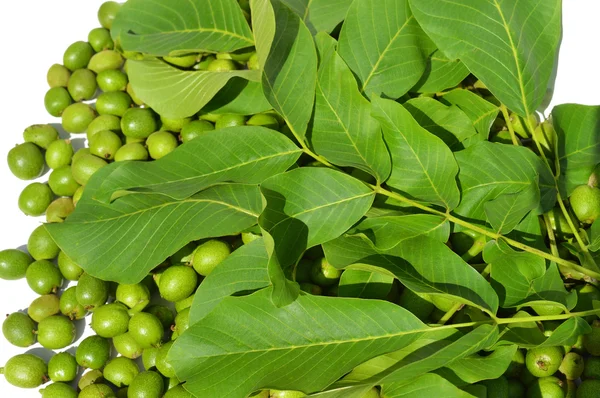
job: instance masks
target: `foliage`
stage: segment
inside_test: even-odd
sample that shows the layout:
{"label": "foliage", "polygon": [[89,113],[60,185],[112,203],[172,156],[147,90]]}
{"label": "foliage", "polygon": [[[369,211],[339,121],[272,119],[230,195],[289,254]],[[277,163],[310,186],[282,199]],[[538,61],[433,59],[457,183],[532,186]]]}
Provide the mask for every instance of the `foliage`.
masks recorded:
{"label": "foliage", "polygon": [[[225,1],[215,10],[209,1],[128,0],[111,31],[125,51],[145,53],[129,66],[133,88],[147,104],[170,117],[187,117],[195,114],[275,110],[284,124],[280,131],[248,126],[216,130],[181,146],[163,159],[152,163],[133,162],[105,167],[93,176],[74,212],[64,223],[47,226],[60,248],[93,276],[124,283],[136,283],[190,241],[238,234],[249,229],[263,237],[238,249],[201,283],[192,306],[190,328],[178,338],[169,354],[178,377],[194,395],[242,398],[262,388],[294,389],[322,398],[359,397],[375,385],[388,397],[411,396],[412,389],[456,397],[472,396],[463,386],[503,375],[517,347],[571,344],[590,328],[584,318],[599,311],[569,312],[577,305],[577,295],[564,286],[567,278],[598,282],[599,223],[587,230],[569,213],[567,197],[576,185],[584,184],[598,162],[599,107],[568,104],[551,111],[557,139],[543,141],[533,133],[536,125],[530,118],[544,99],[560,37],[560,0],[504,2],[409,0],[300,1],[284,0],[250,0],[252,32],[235,0]],[[254,45],[260,69],[225,72],[182,70],[166,64],[160,57],[174,54],[231,52]],[[323,254],[329,264],[342,271],[338,297],[320,297],[302,292],[296,278],[300,261],[320,260]],[[398,304],[401,289],[413,291],[442,310],[437,319],[424,321]],[[546,216],[554,207],[575,227],[572,236],[556,236]],[[181,23],[158,21],[155,11],[132,17],[141,4],[167,8]],[[562,321],[549,338],[543,334],[536,322]],[[559,308],[555,315],[532,316],[540,305]],[[473,235],[476,242],[460,250],[457,239]],[[205,34],[209,15],[221,34]],[[565,254],[564,246],[579,255]]]}

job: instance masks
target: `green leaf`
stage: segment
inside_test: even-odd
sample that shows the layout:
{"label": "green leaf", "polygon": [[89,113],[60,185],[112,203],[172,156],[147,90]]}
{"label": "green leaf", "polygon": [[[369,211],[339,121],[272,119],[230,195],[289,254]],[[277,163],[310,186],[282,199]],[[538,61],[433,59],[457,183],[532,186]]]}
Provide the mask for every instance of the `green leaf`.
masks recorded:
{"label": "green leaf", "polygon": [[410,215],[371,217],[367,218],[360,222],[356,227],[352,229],[349,235],[362,234],[366,236],[373,244],[377,248],[381,250],[390,250],[405,241],[421,235],[425,235],[441,242],[447,242],[450,234],[450,226],[445,217],[426,214],[408,214]]}
{"label": "green leaf", "polygon": [[447,106],[431,98],[425,97],[420,97],[409,100],[402,105],[409,111],[419,125],[443,140],[445,144],[454,150],[464,149],[464,146],[460,144],[467,139],[477,134],[473,123],[465,113],[461,109],[456,106]]}
{"label": "green leaf", "polygon": [[502,327],[501,332],[501,336],[497,344],[498,345],[515,344],[523,348],[531,348],[540,346],[546,339],[540,328],[536,322],[528,321],[526,320],[532,316],[524,311],[518,311],[512,318],[524,318],[524,322],[512,323],[508,324]]}
{"label": "green leaf", "polygon": [[500,110],[497,106],[489,102],[468,90],[461,89],[457,89],[444,94],[440,101],[459,107],[471,120],[479,134],[479,140],[487,140],[489,135],[490,129]]}
{"label": "green leaf", "polygon": [[276,26],[275,16],[271,0],[250,0],[251,14],[251,19],[253,27],[253,35],[254,35],[256,51],[260,66],[264,66],[266,64],[275,34]]}
{"label": "green leaf", "polygon": [[339,297],[351,297],[367,299],[385,299],[391,290],[394,278],[380,273],[349,269],[343,272],[339,282]]}
{"label": "green leaf", "polygon": [[437,50],[428,58],[426,67],[424,72],[420,79],[410,91],[421,93],[436,93],[455,86],[465,79],[470,73],[463,63],[458,60],[450,60],[439,50]]}
{"label": "green leaf", "polygon": [[133,89],[138,97],[161,115],[170,118],[182,118],[192,116],[209,103],[218,92],[234,77],[250,80],[258,80],[261,72],[254,70],[240,70],[225,72],[197,71],[184,71],[157,59],[139,61],[129,60],[128,65],[128,75]]}
{"label": "green leaf", "polygon": [[490,354],[485,356],[476,354],[458,359],[454,361],[444,368],[438,370],[436,373],[451,381],[458,386],[463,386],[476,383],[483,380],[494,379],[498,378],[504,374],[511,362],[514,355],[518,348],[517,344],[516,345],[500,346]]}
{"label": "green leaf", "polygon": [[554,330],[551,335],[547,338],[545,342],[540,345],[542,347],[553,347],[561,345],[567,345],[571,346],[577,343],[578,338],[582,335],[590,333],[593,329],[585,319],[578,317],[574,317],[567,320]]}
{"label": "green leaf", "polygon": [[289,306],[278,308],[272,304],[270,289],[266,289],[249,296],[225,298],[212,312],[191,327],[176,340],[169,353],[169,358],[179,378],[186,381],[186,388],[196,396],[217,396],[225,398],[243,398],[257,389],[274,386],[312,393],[324,388],[359,364],[375,356],[397,350],[411,343],[429,329],[408,311],[394,304],[377,300],[366,300],[302,295]]}
{"label": "green leaf", "polygon": [[261,83],[250,81],[240,78],[233,78],[202,108],[202,112],[217,114],[232,113],[246,115],[251,115],[272,109],[272,107],[265,97],[263,92]]}
{"label": "green leaf", "polygon": [[300,258],[305,250],[338,237],[364,216],[372,204],[374,193],[360,181],[340,172],[324,168],[299,168],[272,177],[262,183],[261,190],[266,202],[266,206],[259,219],[259,225],[272,238],[272,242],[266,241],[270,257],[269,272],[276,296],[287,298],[281,302],[274,297],[277,303],[288,303],[295,295],[281,295],[285,286],[283,277],[291,275],[290,270]]}
{"label": "green leaf", "polygon": [[[293,133],[301,142],[304,138],[313,108],[314,96],[317,72],[317,55],[312,35],[306,26],[297,15],[279,0],[271,0],[271,6],[263,4],[264,14],[252,19],[255,30],[257,52],[263,68],[262,81],[263,89],[266,97],[273,107],[277,111],[284,117]],[[278,39],[273,42],[273,36]],[[257,0],[253,3],[262,3]]]}
{"label": "green leaf", "polygon": [[510,238],[527,245],[546,252],[548,249],[542,233],[542,227],[539,216],[533,212],[530,212],[519,224],[515,229],[506,235]]}
{"label": "green leaf", "polygon": [[589,250],[594,251],[594,252],[600,250],[600,219],[597,219],[591,226],[590,230],[589,231],[590,239]]}
{"label": "green leaf", "polygon": [[434,374],[425,374],[407,383],[393,383],[382,385],[382,393],[387,398],[429,398],[433,396],[441,396],[445,398],[471,398],[474,396],[462,390],[461,390],[449,381],[438,375]]}
{"label": "green leaf", "polygon": [[502,103],[522,116],[530,114],[540,106],[546,94],[546,89],[551,76],[561,34],[561,0],[540,1],[534,0],[510,1],[450,0],[442,2],[431,0],[409,0],[416,19],[442,52],[450,59],[460,59],[473,74],[477,76]]}
{"label": "green leaf", "polygon": [[[564,104],[555,107],[552,111],[552,121],[558,137],[558,154],[561,170],[562,182],[566,187],[567,195],[571,194],[572,190],[579,185],[587,184],[591,172],[600,161],[600,106],[589,106],[573,104]],[[583,173],[579,172],[584,169]]]}
{"label": "green leaf", "polygon": [[214,52],[230,52],[254,45],[251,31],[236,0],[221,0],[217,2],[206,0],[173,1],[167,0],[130,0],[123,4],[113,24],[113,36],[118,36],[123,50],[147,53],[158,56],[175,55],[189,53]]}
{"label": "green leaf", "polygon": [[353,0],[280,0],[297,14],[301,18],[308,28],[314,34],[321,32],[331,32],[344,18]]}
{"label": "green leaf", "polygon": [[492,287],[475,269],[465,262],[442,242],[425,236],[419,236],[401,243],[388,251],[379,250],[364,236],[343,236],[322,245],[328,262],[338,268],[344,268],[350,265],[357,264],[363,265],[359,268],[368,271],[385,270],[398,279],[403,285],[417,293],[436,294],[446,296],[450,298],[482,309],[491,313],[495,313],[498,307],[498,298]]}
{"label": "green leaf", "polygon": [[[422,335],[412,343],[399,350],[373,358],[361,364],[355,368],[339,382],[340,385],[351,383],[358,384],[358,383],[372,378],[390,368],[411,355],[423,349],[427,350],[427,347],[431,347],[436,346],[443,347],[452,343],[459,339],[463,335],[458,329],[434,329],[428,333]],[[409,359],[406,363],[410,363]]]}
{"label": "green leaf", "polygon": [[267,270],[268,256],[263,239],[258,239],[237,249],[213,270],[202,282],[196,291],[189,315],[189,323],[193,324],[201,320],[208,314],[226,297],[239,292],[255,290],[266,287],[270,284]]}
{"label": "green leaf", "polygon": [[[347,392],[344,396],[361,398],[360,391],[375,385],[407,385],[422,375],[450,364],[457,360],[468,356],[493,344],[498,339],[498,327],[489,325],[482,325],[465,335],[454,330],[454,333],[446,334],[439,330],[431,331],[435,336],[427,343],[418,340],[401,351],[375,358],[358,367],[339,383],[335,386],[346,387],[350,384],[357,387],[350,396]],[[323,397],[332,398],[337,396],[323,395]],[[427,333],[421,338],[428,339]]]}
{"label": "green leaf", "polygon": [[537,208],[540,202],[540,194],[538,184],[529,184],[522,191],[515,193],[501,195],[496,198],[484,203],[484,209],[488,222],[497,233],[505,234],[513,230],[529,212]]}
{"label": "green leaf", "polygon": [[[483,221],[487,219],[485,212],[485,203],[495,199],[502,195],[519,193],[532,184],[538,185],[538,175],[539,177],[539,187],[541,195],[540,204],[536,210],[537,215],[550,210],[556,202],[556,192],[552,173],[532,151],[523,147],[487,142],[480,142],[468,148],[455,154],[460,168],[459,178],[462,195],[461,204],[454,210],[457,214],[471,219]],[[536,194],[534,189],[528,189],[530,196],[521,200],[534,201]]]}
{"label": "green leaf", "polygon": [[339,39],[339,53],[360,80],[361,91],[370,97],[377,96],[385,96],[389,98],[399,98],[418,82],[426,68],[428,57],[436,49],[416,21],[409,8],[408,0],[355,0],[350,7],[342,28]]}
{"label": "green leaf", "polygon": [[301,150],[283,135],[273,130],[262,127],[242,126],[211,131],[179,147],[174,151],[157,161],[144,163],[140,162],[128,162],[117,167],[111,167],[111,172],[101,184],[95,198],[102,201],[109,201],[115,192],[124,190],[141,193],[160,193],[176,199],[183,199],[207,187],[224,182],[236,182],[256,184],[272,176],[287,170],[300,156]]}
{"label": "green leaf", "polygon": [[525,305],[551,303],[562,307],[566,310],[571,310],[576,303],[572,302],[571,294],[566,291],[556,265],[552,262],[547,269],[544,259],[531,253],[514,250],[503,241],[489,242],[484,249],[484,261],[491,265],[492,284],[499,296],[501,307],[521,307]]}
{"label": "green leaf", "polygon": [[311,133],[309,138],[315,151],[331,162],[339,166],[358,168],[374,176],[379,183],[386,180],[390,173],[391,167],[390,156],[384,142],[379,122],[371,116],[371,104],[360,93],[354,76],[342,59],[335,51],[335,42],[331,37],[325,34],[320,34],[316,37],[318,43],[322,41],[327,42],[319,50],[321,62],[318,73],[314,116]]}
{"label": "green leaf", "polygon": [[379,98],[373,99],[374,115],[382,124],[385,140],[390,150],[392,157],[392,171],[387,184],[402,191],[419,200],[439,205],[451,210],[457,206],[460,200],[460,194],[456,181],[458,166],[451,151],[442,140],[421,127],[403,106],[393,101]]}
{"label": "green leaf", "polygon": [[522,348],[548,347],[566,345],[571,346],[575,344],[579,336],[591,332],[591,327],[584,318],[576,317],[572,317],[565,321],[553,331],[550,337],[546,338],[537,324],[526,319],[532,316],[524,311],[519,311],[514,317],[524,318],[523,323],[511,323],[504,326],[501,332],[501,337],[497,344],[499,345],[510,344],[516,344]]}
{"label": "green leaf", "polygon": [[459,337],[453,341],[444,340],[424,347],[410,354],[390,368],[372,378],[378,380],[384,385],[391,382],[404,382],[412,379],[415,377],[448,365],[461,358],[468,356],[493,345],[497,340],[499,335],[497,326],[487,325],[480,325],[472,331]]}
{"label": "green leaf", "polygon": [[190,241],[236,234],[255,224],[261,209],[261,198],[259,189],[257,185],[228,184],[218,185],[179,201],[160,194],[126,195],[109,204],[95,200],[94,195],[100,184],[111,170],[106,167],[97,172],[86,186],[85,192],[74,211],[64,223],[47,224],[47,229],[62,251],[91,275],[104,280],[128,284],[138,283],[155,267]]}
{"label": "green leaf", "polygon": [[572,346],[577,343],[578,338],[582,335],[592,332],[592,328],[584,318],[578,317],[574,317],[567,320],[554,330],[551,335],[547,338],[545,342],[540,345],[542,347],[565,346]]}

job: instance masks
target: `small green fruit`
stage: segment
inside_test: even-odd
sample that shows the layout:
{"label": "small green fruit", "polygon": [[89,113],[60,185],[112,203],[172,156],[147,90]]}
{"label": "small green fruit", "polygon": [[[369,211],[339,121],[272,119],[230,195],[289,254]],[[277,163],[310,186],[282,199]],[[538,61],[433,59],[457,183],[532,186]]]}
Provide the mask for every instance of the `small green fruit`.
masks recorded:
{"label": "small green fruit", "polygon": [[104,304],[108,298],[108,283],[92,276],[86,273],[83,273],[80,278],[76,287],[76,297],[78,302],[86,308],[86,310],[91,310]]}
{"label": "small green fruit", "polygon": [[79,380],[77,384],[79,390],[82,390],[88,386],[94,384],[99,384],[104,382],[104,378],[102,372],[96,369],[93,369],[83,374],[83,375]]}
{"label": "small green fruit", "polygon": [[46,294],[48,295],[43,295],[35,299],[30,305],[28,309],[28,313],[29,317],[36,322],[39,322],[48,317],[54,315],[58,314],[60,310],[60,301],[58,297],[54,294]]}
{"label": "small green fruit", "polygon": [[529,387],[527,391],[527,397],[534,398],[565,398],[565,383],[561,380],[556,377],[546,376],[535,380]]}
{"label": "small green fruit", "polygon": [[138,374],[132,381],[128,390],[128,398],[160,398],[163,396],[164,386],[163,378],[157,372],[149,371],[145,371]]}
{"label": "small green fruit", "polygon": [[579,220],[584,223],[589,224],[593,223],[600,215],[600,189],[592,187],[588,185],[580,185],[572,193],[569,199],[573,211]]}
{"label": "small green fruit", "polygon": [[600,390],[600,380],[590,379],[592,380],[585,380],[577,387],[576,398],[593,398],[598,397],[598,393]]}
{"label": "small green fruit", "polygon": [[35,388],[47,381],[47,364],[40,358],[31,354],[19,354],[9,359],[3,368],[0,368],[0,374],[4,374],[7,381],[12,385],[21,388]]}
{"label": "small green fruit", "polygon": [[163,337],[164,333],[163,325],[157,317],[151,314],[143,312],[141,312],[132,316],[129,323],[129,332],[138,343],[144,348],[159,345]]}
{"label": "small green fruit", "polygon": [[314,262],[311,271],[311,278],[314,283],[321,286],[329,286],[334,284],[339,280],[341,275],[341,271],[329,264],[327,260],[324,257]]}
{"label": "small green fruit", "polygon": [[78,320],[84,318],[87,314],[88,311],[77,301],[76,286],[71,286],[63,292],[60,298],[59,304],[60,312],[64,315],[68,317],[72,320]]}
{"label": "small green fruit", "polygon": [[14,249],[8,249],[0,251],[0,279],[9,280],[17,280],[25,277],[27,269],[33,260],[28,254],[20,250]]}
{"label": "small green fruit", "polygon": [[123,357],[116,357],[108,362],[105,367],[103,373],[106,380],[118,387],[129,386],[134,379],[139,373],[139,368],[135,361],[131,359]]}
{"label": "small green fruit", "polygon": [[271,389],[270,392],[270,397],[273,398],[301,398],[306,396],[307,395],[302,392],[298,391],[286,390],[275,390]]}
{"label": "small green fruit", "polygon": [[110,345],[109,340],[96,335],[94,335],[86,338],[80,343],[76,351],[76,360],[78,364],[84,368],[97,369],[103,368],[110,357]]}
{"label": "small green fruit", "polygon": [[575,380],[579,378],[582,374],[584,370],[584,358],[580,355],[574,352],[568,352],[564,357],[559,369],[560,372],[563,373],[568,380]]}
{"label": "small green fruit", "polygon": [[156,359],[156,367],[161,374],[166,377],[175,377],[175,372],[172,366],[167,360],[168,353],[173,344],[172,340],[171,342],[166,343],[160,347]]}
{"label": "small green fruit", "polygon": [[583,337],[583,345],[586,350],[590,354],[594,356],[600,356],[600,321],[597,320],[592,323],[592,329],[591,333],[585,334]]}
{"label": "small green fruit", "polygon": [[67,352],[62,352],[53,356],[48,363],[48,373],[51,380],[55,382],[70,382],[76,379],[78,367],[75,356]]}
{"label": "small green fruit", "polygon": [[126,307],[120,303],[113,303],[96,307],[92,314],[91,327],[100,337],[111,338],[122,334],[127,331],[130,318]]}
{"label": "small green fruit", "polygon": [[78,394],[72,387],[67,384],[59,382],[55,382],[40,390],[41,398],[77,398]]}
{"label": "small green fruit", "polygon": [[600,357],[590,356],[585,360],[584,370],[582,375],[583,379],[596,379],[600,380]]}
{"label": "small green fruit", "polygon": [[58,256],[60,249],[46,229],[44,225],[40,225],[32,232],[28,240],[27,249],[30,255],[36,260],[52,260]]}
{"label": "small green fruit", "polygon": [[564,353],[564,349],[561,347],[544,347],[540,348],[534,348],[527,351],[526,358],[526,366],[531,374],[537,377],[544,377],[553,375],[559,368],[563,359]]}
{"label": "small green fruit", "polygon": [[148,370],[154,368],[156,365],[156,361],[159,349],[161,349],[157,347],[151,347],[144,349],[142,355],[142,361],[144,368]]}
{"label": "small green fruit", "polygon": [[132,359],[135,359],[142,355],[145,350],[133,337],[131,333],[127,332],[117,336],[113,337],[113,344],[116,350],[121,356]]}
{"label": "small green fruit", "polygon": [[76,330],[74,325],[69,318],[59,315],[55,315],[48,317],[39,322],[38,327],[38,341],[44,348],[51,349],[60,349],[69,345],[74,341]]}
{"label": "small green fruit", "polygon": [[203,243],[197,247],[193,254],[192,260],[192,264],[194,268],[200,275],[207,276],[213,271],[215,267],[231,254],[231,250],[228,244],[219,240],[213,239]]}
{"label": "small green fruit", "polygon": [[32,263],[27,270],[26,275],[26,279],[29,286],[33,291],[41,295],[45,295],[56,292],[60,287],[62,285],[63,279],[58,269],[54,264],[47,260],[39,260]]}
{"label": "small green fruit", "polygon": [[116,398],[114,392],[111,387],[105,384],[91,384],[86,387],[79,392],[78,398]]}
{"label": "small green fruit", "polygon": [[160,280],[159,289],[160,294],[164,299],[172,302],[176,302],[184,299],[190,296],[196,289],[198,282],[198,276],[194,268],[188,266],[180,265],[168,267],[163,273]]}
{"label": "small green fruit", "polygon": [[83,273],[83,269],[63,252],[61,251],[58,256],[58,267],[62,274],[64,278],[68,280],[75,281],[79,280],[79,279]]}
{"label": "small green fruit", "polygon": [[19,312],[15,312],[7,316],[2,325],[2,332],[5,339],[14,346],[21,347],[28,347],[35,343],[36,339],[36,327],[34,321],[27,315]]}
{"label": "small green fruit", "polygon": [[150,300],[150,293],[148,287],[141,283],[136,284],[121,284],[117,287],[116,294],[116,300],[124,304],[135,312],[141,311],[146,307]]}

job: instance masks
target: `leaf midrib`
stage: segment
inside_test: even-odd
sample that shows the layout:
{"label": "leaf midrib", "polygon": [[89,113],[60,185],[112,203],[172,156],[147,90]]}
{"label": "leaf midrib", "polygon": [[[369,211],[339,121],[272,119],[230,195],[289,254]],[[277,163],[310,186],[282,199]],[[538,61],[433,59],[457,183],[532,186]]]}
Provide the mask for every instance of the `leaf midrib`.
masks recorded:
{"label": "leaf midrib", "polygon": [[[427,170],[421,161],[420,156],[418,156],[414,149],[412,145],[408,144],[409,142],[406,136],[401,130],[393,121],[386,111],[382,108],[380,108],[382,112],[384,112],[389,122],[394,125],[395,129],[402,137],[408,145],[407,145],[410,150],[419,164],[431,186],[437,196],[445,205],[446,209],[449,209],[450,207],[447,201],[443,198],[430,176]],[[434,135],[425,130],[426,134],[430,134],[434,137]],[[419,128],[422,128],[416,121],[415,122]]]}
{"label": "leaf midrib", "polygon": [[[362,338],[332,340],[324,342],[296,345],[291,345],[283,347],[278,347],[259,349],[253,349],[241,351],[232,351],[224,353],[196,357],[199,358],[211,358],[228,357],[234,355],[243,355],[257,353],[263,353],[283,351],[290,351],[315,347],[338,346],[344,344],[354,344],[364,342],[371,342],[381,340],[387,340],[408,335],[429,332],[433,330],[430,328],[403,331],[395,333],[389,333],[385,335],[373,336]],[[205,335],[200,336],[196,334],[194,336],[206,339]]]}
{"label": "leaf midrib", "polygon": [[[345,124],[340,117],[338,113],[334,108],[325,94],[323,89],[319,78],[316,83],[320,92],[321,92],[323,98],[327,104],[331,111],[335,116],[338,122],[342,127],[344,132],[348,139],[351,143],[355,150],[358,155],[364,163],[366,167],[367,166],[373,171],[367,160],[359,150],[353,138],[350,133],[348,128]],[[379,176],[376,178],[379,180]]]}
{"label": "leaf midrib", "polygon": [[384,50],[380,55],[374,66],[372,68],[369,74],[363,84],[363,86],[361,89],[361,93],[365,93],[365,91],[371,79],[374,75],[375,71],[378,69],[379,65],[383,59],[387,52],[391,46],[395,41],[403,30],[414,17],[412,14],[404,23],[386,46]]}
{"label": "leaf midrib", "polygon": [[[159,182],[136,187],[130,187],[133,188],[144,188],[165,185],[180,183],[192,180],[201,179],[214,175],[225,172],[230,171],[234,169],[246,166],[250,164],[260,162],[274,158],[279,157],[290,155],[295,153],[302,152],[302,150],[298,148],[290,151],[280,152],[267,156],[260,157],[247,162],[237,163],[236,165],[221,169],[217,170],[213,170],[212,172],[180,179],[168,181]],[[99,192],[103,192],[102,188],[100,188]]]}
{"label": "leaf midrib", "polygon": [[129,217],[170,206],[178,206],[182,204],[195,203],[208,203],[221,205],[237,211],[257,218],[259,215],[241,207],[231,205],[231,204],[221,201],[205,199],[186,199],[173,202],[164,203],[159,205],[149,207],[131,213],[127,213],[117,216],[109,218],[98,220],[80,222],[76,221],[68,222],[71,224],[77,224],[82,225],[109,222]]}
{"label": "leaf midrib", "polygon": [[369,196],[374,195],[373,191],[358,195],[357,195],[339,200],[334,202],[330,202],[325,204],[310,208],[294,214],[289,215],[285,214],[286,217],[281,220],[268,229],[270,231],[274,230],[277,226],[286,221],[308,213],[323,209],[328,207],[363,198]]}
{"label": "leaf midrib", "polygon": [[507,23],[501,8],[497,0],[493,0],[495,5],[502,20],[503,25],[506,33],[508,37],[509,43],[512,51],[515,64],[517,71],[517,79],[519,84],[519,88],[521,93],[521,99],[524,110],[526,114],[526,118],[528,119],[530,114],[528,106],[522,73],[518,56],[517,49],[514,43],[510,29]]}
{"label": "leaf midrib", "polygon": [[188,33],[218,33],[224,36],[229,36],[237,38],[248,43],[253,46],[254,40],[245,36],[240,35],[236,33],[215,28],[198,28],[196,29],[184,29],[167,31],[163,31],[156,33],[143,33],[139,34],[131,33],[125,33],[130,37],[134,37],[138,38],[143,37],[159,37],[167,35],[183,34]]}

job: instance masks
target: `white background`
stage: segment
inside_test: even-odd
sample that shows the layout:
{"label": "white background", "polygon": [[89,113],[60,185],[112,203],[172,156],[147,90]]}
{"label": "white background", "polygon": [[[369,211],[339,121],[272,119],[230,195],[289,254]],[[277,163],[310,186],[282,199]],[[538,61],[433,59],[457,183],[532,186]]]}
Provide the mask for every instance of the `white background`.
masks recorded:
{"label": "white background", "polygon": [[[42,123],[56,123],[60,121],[48,115],[44,109],[43,98],[47,88],[46,71],[54,63],[61,63],[64,50],[74,41],[87,40],[88,31],[100,25],[95,17],[102,0],[33,0],[7,1],[0,1],[0,134],[0,179],[2,195],[0,199],[0,249],[21,247],[26,244],[30,232],[41,222],[20,213],[17,204],[19,193],[29,182],[17,180],[10,172],[5,161],[8,150],[22,141],[22,132],[28,125]],[[564,0],[563,16],[564,34],[554,95],[551,106],[562,103],[571,102],[593,105],[600,104],[600,53],[597,49],[597,43],[600,38],[600,25],[597,19],[600,14],[600,2],[596,0]],[[36,296],[29,288],[24,280],[7,282],[0,280],[0,316],[25,309]],[[21,390],[11,387],[0,375],[0,397],[23,398],[40,396],[36,390]],[[10,357],[24,350],[11,346],[0,336],[0,367]],[[30,348],[40,355],[45,353],[37,344]],[[39,180],[46,181],[47,174]]]}

